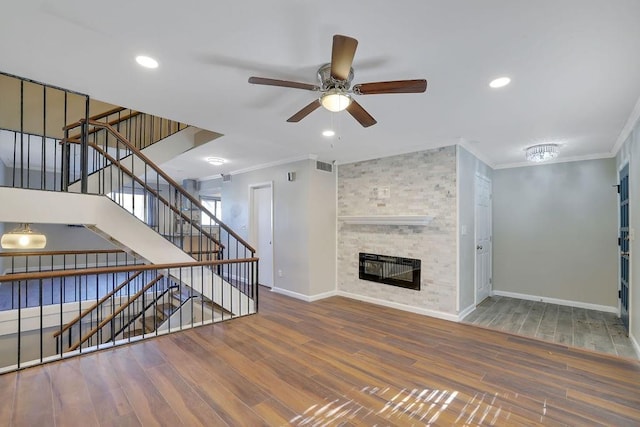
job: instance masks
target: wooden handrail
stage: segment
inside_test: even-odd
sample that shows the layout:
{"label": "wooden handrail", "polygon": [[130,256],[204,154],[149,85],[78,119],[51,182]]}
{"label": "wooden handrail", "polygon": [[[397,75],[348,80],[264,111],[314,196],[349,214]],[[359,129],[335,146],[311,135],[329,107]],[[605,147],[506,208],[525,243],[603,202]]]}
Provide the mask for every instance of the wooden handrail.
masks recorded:
{"label": "wooden handrail", "polygon": [[99,249],[95,250],[76,250],[54,251],[42,251],[20,252],[0,252],[0,257],[6,257],[29,256],[50,256],[73,255],[99,254],[120,253],[126,253],[126,251],[119,249]]}
{"label": "wooden handrail", "polygon": [[60,270],[44,272],[20,273],[5,275],[0,276],[0,283],[5,282],[36,280],[63,277],[68,277],[86,275],[95,275],[125,272],[183,268],[205,266],[212,266],[250,262],[257,262],[259,258],[254,257],[250,258],[188,262],[182,263],[153,264],[143,265],[136,265],[109,267],[103,267],[69,270]]}
{"label": "wooden handrail", "polygon": [[[89,117],[90,120],[98,120],[108,116],[122,111],[128,109],[124,107],[116,107],[112,109],[102,113]],[[80,126],[82,123],[82,121],[79,121],[72,123],[63,127],[62,130],[67,130]]]}
{"label": "wooden handrail", "polygon": [[217,224],[253,253],[257,252],[252,246],[225,224],[216,217],[201,204],[200,201],[187,192],[175,181],[138,149],[134,146],[124,137],[111,126],[107,124],[93,120],[87,122],[91,125],[109,130],[115,137],[133,153],[143,160],[147,164],[160,176],[168,183],[176,189],[182,195],[188,200],[212,218],[215,218]]}
{"label": "wooden handrail", "polygon": [[[128,120],[141,114],[143,114],[139,112],[132,112],[132,113],[120,118],[113,120],[107,123],[112,126],[122,122]],[[66,142],[77,144],[81,143],[80,137],[81,139],[81,134],[80,133],[64,138],[60,141],[60,145]],[[100,129],[94,127],[94,128],[88,131],[88,135],[98,132]]]}
{"label": "wooden handrail", "polygon": [[89,143],[89,146],[93,148],[106,158],[113,164],[135,181],[142,186],[155,197],[168,207],[171,210],[187,222],[193,227],[199,231],[206,237],[220,247],[224,249],[224,245],[216,239],[213,235],[206,231],[198,224],[194,224],[192,220],[179,209],[171,204],[165,199],[154,189],[146,184],[146,183],[127,168],[121,164],[120,160],[114,158],[99,146],[93,143]]}
{"label": "wooden handrail", "polygon": [[53,335],[54,339],[69,329],[75,324],[100,305],[133,280],[141,274],[142,274],[142,271],[139,271],[124,281],[114,289],[107,294],[99,300],[69,322],[60,330],[55,332]]}
{"label": "wooden handrail", "polygon": [[82,337],[79,342],[70,347],[68,351],[74,351],[90,338],[119,314],[123,311],[152,286],[154,285],[164,277],[162,274],[160,274],[146,285],[138,292],[124,304],[122,305],[110,315],[101,321],[97,326]]}

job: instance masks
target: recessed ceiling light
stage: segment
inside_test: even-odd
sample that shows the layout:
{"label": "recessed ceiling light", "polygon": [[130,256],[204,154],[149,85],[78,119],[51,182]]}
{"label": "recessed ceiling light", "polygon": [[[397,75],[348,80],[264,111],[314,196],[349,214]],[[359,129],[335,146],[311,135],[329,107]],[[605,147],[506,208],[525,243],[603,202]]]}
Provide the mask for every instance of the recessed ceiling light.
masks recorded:
{"label": "recessed ceiling light", "polygon": [[323,136],[327,137],[331,137],[335,135],[335,132],[332,130],[324,130],[322,133]]}
{"label": "recessed ceiling light", "polygon": [[142,55],[135,57],[137,63],[142,66],[146,68],[157,68],[158,66],[158,62],[154,59],[150,57]]}
{"label": "recessed ceiling light", "polygon": [[509,84],[511,80],[509,77],[500,77],[493,80],[488,84],[492,88],[500,88],[505,86]]}
{"label": "recessed ceiling light", "polygon": [[209,157],[205,160],[212,165],[217,166],[218,166],[222,165],[226,163],[226,160],[221,158],[215,157]]}

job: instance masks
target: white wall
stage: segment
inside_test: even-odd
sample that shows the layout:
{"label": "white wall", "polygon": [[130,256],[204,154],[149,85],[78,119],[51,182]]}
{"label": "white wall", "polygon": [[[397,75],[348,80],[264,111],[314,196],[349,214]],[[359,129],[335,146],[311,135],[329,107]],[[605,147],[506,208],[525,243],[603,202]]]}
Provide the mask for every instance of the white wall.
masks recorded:
{"label": "white wall", "polygon": [[[335,222],[335,193],[334,174],[316,170],[314,160],[303,160],[297,162],[275,166],[241,174],[233,175],[230,182],[223,182],[221,193],[223,222],[233,229],[244,239],[249,241],[249,185],[269,182],[273,183],[273,207],[274,237],[273,241],[274,261],[274,290],[300,298],[309,300],[321,293],[335,290]],[[203,182],[200,187],[203,192],[218,185],[218,180],[210,184]],[[294,181],[287,181],[287,172],[295,172],[296,177]],[[282,270],[282,277],[277,273]]]}
{"label": "white wall", "polygon": [[630,243],[630,267],[629,327],[630,336],[638,352],[640,353],[640,237],[638,234],[640,231],[640,211],[637,207],[640,199],[640,120],[635,123],[634,128],[618,152],[616,158],[616,172],[627,163],[629,163],[630,219],[630,228],[634,231],[635,237]]}
{"label": "white wall", "polygon": [[612,185],[617,182],[615,159],[603,159],[495,170],[493,176],[493,290],[597,305],[612,308],[617,306],[617,194]]}
{"label": "white wall", "polygon": [[457,146],[458,207],[459,211],[458,223],[459,269],[459,312],[463,312],[475,305],[475,245],[475,187],[476,173],[492,179],[493,170],[461,146]]}

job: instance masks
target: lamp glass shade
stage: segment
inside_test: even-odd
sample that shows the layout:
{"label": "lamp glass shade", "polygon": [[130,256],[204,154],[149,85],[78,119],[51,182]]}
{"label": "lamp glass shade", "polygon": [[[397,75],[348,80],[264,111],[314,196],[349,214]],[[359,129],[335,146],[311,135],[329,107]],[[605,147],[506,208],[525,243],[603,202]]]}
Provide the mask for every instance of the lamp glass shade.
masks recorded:
{"label": "lamp glass shade", "polygon": [[0,246],[4,249],[43,249],[46,245],[46,236],[43,234],[31,229],[28,224],[21,224],[19,227],[12,231],[4,234],[3,235],[0,241]]}
{"label": "lamp glass shade", "polygon": [[337,112],[342,111],[348,107],[351,102],[351,97],[348,95],[343,93],[337,89],[333,89],[325,93],[321,98],[321,103],[324,108],[332,112]]}
{"label": "lamp glass shade", "polygon": [[554,159],[558,156],[559,152],[558,145],[556,144],[541,144],[534,146],[528,147],[526,150],[526,160],[533,162],[543,162]]}

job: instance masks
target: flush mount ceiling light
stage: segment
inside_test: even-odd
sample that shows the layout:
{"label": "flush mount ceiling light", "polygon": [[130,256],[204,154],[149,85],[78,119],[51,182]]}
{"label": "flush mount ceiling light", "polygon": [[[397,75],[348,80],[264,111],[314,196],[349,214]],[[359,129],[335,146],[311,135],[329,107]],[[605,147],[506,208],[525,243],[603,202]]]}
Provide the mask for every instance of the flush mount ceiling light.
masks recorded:
{"label": "flush mount ceiling light", "polygon": [[218,166],[222,165],[226,163],[226,160],[222,158],[216,157],[209,157],[205,160],[210,164],[216,166]]}
{"label": "flush mount ceiling light", "polygon": [[1,239],[0,244],[3,249],[43,249],[46,245],[46,236],[30,228],[29,224],[24,223],[19,225],[16,229],[3,235]]}
{"label": "flush mount ceiling light", "polygon": [[327,137],[331,137],[335,135],[335,132],[332,130],[324,130],[322,133],[323,136]]}
{"label": "flush mount ceiling light", "polygon": [[508,77],[500,77],[493,80],[488,85],[492,88],[500,88],[508,85],[511,81],[512,80]]}
{"label": "flush mount ceiling light", "polygon": [[135,57],[137,63],[143,67],[153,69],[158,67],[158,62],[154,59],[150,57],[142,55]]}
{"label": "flush mount ceiling light", "polygon": [[339,112],[344,110],[350,105],[351,101],[351,97],[342,90],[337,88],[333,88],[326,92],[320,99],[322,106],[326,109],[332,112]]}
{"label": "flush mount ceiling light", "polygon": [[526,160],[533,162],[543,162],[554,159],[558,156],[559,152],[559,148],[557,144],[541,144],[533,146],[526,148]]}

